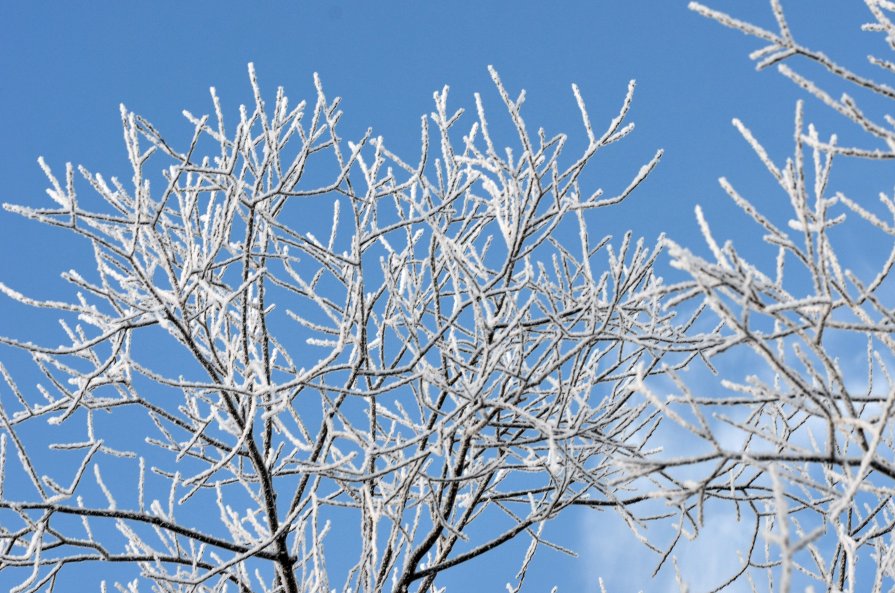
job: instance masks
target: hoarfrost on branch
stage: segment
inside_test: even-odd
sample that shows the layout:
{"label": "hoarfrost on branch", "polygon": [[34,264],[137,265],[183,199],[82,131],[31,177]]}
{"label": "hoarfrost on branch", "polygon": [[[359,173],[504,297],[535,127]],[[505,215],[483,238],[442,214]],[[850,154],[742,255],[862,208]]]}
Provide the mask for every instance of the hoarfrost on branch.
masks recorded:
{"label": "hoarfrost on branch", "polygon": [[[63,586],[76,563],[128,564],[135,580],[117,584],[121,591],[397,591],[441,591],[448,572],[521,539],[528,542],[507,590],[519,591],[538,549],[571,550],[544,537],[544,525],[574,505],[617,512],[642,543],[657,552],[657,573],[685,539],[704,535],[717,513],[732,513],[749,535],[737,569],[715,587],[788,592],[809,585],[828,591],[880,591],[892,588],[895,477],[892,270],[895,259],[895,197],[882,192],[878,204],[835,186],[833,164],[849,158],[888,162],[895,154],[895,123],[884,111],[895,90],[795,41],[780,0],[770,0],[775,32],[692,1],[690,9],[764,42],[751,56],[760,70],[773,66],[814,98],[858,125],[871,144],[848,146],[806,120],[802,102],[795,109],[791,156],[779,162],[740,119],[732,122],[787,198],[786,214],[744,194],[722,176],[720,187],[756,226],[774,260],[770,268],[750,262],[756,256],[716,237],[710,215],[695,211],[707,249],[661,236],[654,246],[630,236],[596,237],[600,210],[622,201],[651,173],[663,153],[631,167],[630,180],[617,195],[593,188],[588,165],[603,149],[628,135],[633,82],[606,130],[595,129],[579,90],[572,87],[587,138],[581,154],[567,159],[565,136],[530,130],[522,119],[523,93],[514,98],[491,70],[507,119],[490,123],[478,94],[473,117],[448,109],[447,88],[434,94],[435,111],[421,122],[421,152],[412,161],[393,152],[370,131],[351,142],[339,137],[339,99],[328,99],[318,79],[314,101],[291,106],[281,88],[268,106],[250,67],[254,105],[241,108],[234,128],[212,88],[213,117],[184,113],[195,129],[188,147],[175,148],[148,122],[122,107],[124,138],[132,168],[128,182],[68,166],[60,180],[43,160],[51,206],[6,206],[11,211],[81,236],[94,248],[96,270],[62,274],[78,291],[72,301],[44,301],[0,284],[7,298],[58,312],[68,342],[55,348],[7,337],[1,342],[30,353],[44,382],[26,389],[0,364],[5,390],[0,408],[0,569],[17,575],[16,593]],[[892,1],[865,0],[874,21],[864,27],[895,49]],[[887,245],[873,271],[839,231],[860,225],[868,245]],[[819,83],[798,72],[806,60],[826,73]],[[871,56],[868,63],[889,77],[895,69],[889,60]],[[96,193],[88,198],[75,193],[76,172]],[[827,90],[835,81],[856,88],[857,98]],[[35,434],[51,441],[49,453],[34,447]]]}

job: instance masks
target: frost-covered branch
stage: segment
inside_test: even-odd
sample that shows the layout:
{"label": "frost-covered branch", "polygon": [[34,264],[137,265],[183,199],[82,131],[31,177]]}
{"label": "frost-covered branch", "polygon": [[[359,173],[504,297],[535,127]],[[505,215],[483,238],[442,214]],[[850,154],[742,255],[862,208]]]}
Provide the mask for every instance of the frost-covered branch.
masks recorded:
{"label": "frost-covered branch", "polygon": [[[667,241],[672,264],[690,277],[688,297],[713,314],[720,328],[716,344],[704,351],[709,369],[719,374],[717,380],[695,381],[676,371],[670,375],[676,386],[665,396],[646,384],[642,388],[660,408],[709,448],[703,458],[718,463],[714,474],[681,493],[691,506],[700,509],[712,499],[726,502],[739,519],[747,513],[767,544],[741,551],[743,571],[734,577],[753,579],[763,570],[769,579],[762,590],[791,591],[810,585],[828,591],[880,591],[891,586],[895,480],[895,387],[891,375],[895,352],[892,336],[895,306],[891,299],[895,205],[891,196],[881,192],[878,202],[835,185],[832,165],[846,157],[875,159],[892,157],[892,121],[873,122],[847,94],[838,100],[786,64],[799,55],[867,93],[869,101],[888,104],[895,96],[888,84],[864,78],[796,42],[784,16],[782,2],[770,1],[779,31],[771,32],[694,2],[691,9],[769,44],[750,55],[761,68],[781,61],[777,69],[826,105],[843,114],[886,147],[872,150],[839,147],[835,134],[825,138],[814,125],[805,125],[802,101],[796,105],[791,156],[778,163],[741,120],[732,122],[782,190],[786,211],[742,194],[725,177],[719,180],[724,191],[753,223],[764,243],[764,252],[720,241],[700,209],[696,214],[708,249],[704,256],[693,246]],[[892,50],[891,1],[866,0],[875,21],[864,29],[885,34]],[[883,59],[869,58],[890,76]],[[882,168],[879,182],[891,184]],[[754,264],[760,256],[772,265]]]}
{"label": "frost-covered branch", "polygon": [[[63,585],[72,563],[130,564],[129,577],[158,591],[304,591],[432,591],[441,574],[521,536],[531,541],[515,586],[520,587],[532,557],[543,546],[566,550],[542,536],[543,525],[571,505],[615,508],[634,529],[661,518],[637,507],[670,483],[650,444],[661,418],[631,387],[687,363],[703,346],[662,303],[679,292],[652,273],[661,249],[625,234],[619,242],[591,236],[595,211],[625,199],[657,165],[662,153],[630,169],[630,180],[614,198],[581,186],[585,169],[600,150],[628,135],[633,83],[605,133],[595,132],[583,98],[573,89],[588,141],[581,154],[570,159],[563,153],[567,136],[529,130],[522,117],[524,94],[513,99],[494,70],[490,72],[509,119],[491,123],[478,96],[474,118],[448,108],[448,88],[435,94],[435,111],[422,121],[419,160],[404,160],[370,132],[349,143],[336,131],[343,112],[318,81],[314,100],[291,105],[281,88],[268,103],[250,67],[253,102],[231,122],[212,88],[213,117],[184,113],[194,130],[187,148],[172,147],[152,125],[122,106],[122,125],[131,168],[128,182],[77,168],[95,196],[77,195],[73,166],[60,182],[43,160],[52,206],[7,206],[8,210],[78,235],[92,246],[96,268],[63,274],[78,292],[73,302],[43,301],[2,285],[3,294],[22,303],[59,313],[68,342],[49,348],[15,337],[2,342],[30,353],[44,381],[34,389],[20,386],[3,370],[10,394],[0,407],[4,469],[0,569],[20,575],[19,591],[36,591],[50,581]],[[331,541],[357,555],[344,571],[326,564]],[[52,454],[75,460],[69,465],[37,453],[35,428],[53,442]]]}

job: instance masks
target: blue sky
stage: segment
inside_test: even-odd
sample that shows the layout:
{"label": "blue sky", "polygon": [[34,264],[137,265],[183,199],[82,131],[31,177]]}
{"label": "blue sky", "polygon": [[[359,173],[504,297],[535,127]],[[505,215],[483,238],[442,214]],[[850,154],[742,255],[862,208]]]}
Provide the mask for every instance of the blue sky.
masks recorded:
{"label": "blue sky", "polygon": [[[454,106],[472,107],[472,92],[484,91],[487,106],[499,107],[485,66],[493,63],[510,89],[527,89],[526,121],[553,131],[580,132],[570,84],[579,84],[596,122],[613,116],[630,78],[639,80],[631,118],[638,132],[608,156],[598,182],[621,184],[628,171],[615,169],[643,161],[659,147],[666,149],[662,164],[635,198],[611,214],[606,228],[625,227],[651,238],[663,231],[685,236],[695,231],[691,206],[698,200],[711,212],[720,200],[716,177],[756,172],[754,157],[729,124],[733,115],[741,118],[773,147],[785,152],[788,134],[766,134],[790,119],[798,90],[773,72],[756,73],[745,54],[759,46],[755,41],[688,12],[685,1],[631,1],[563,2],[548,10],[538,2],[439,2],[337,3],[292,1],[260,3],[250,9],[232,2],[144,3],[93,2],[79,5],[42,2],[6,3],[0,11],[0,134],[5,140],[0,161],[3,201],[39,200],[45,180],[34,159],[42,154],[53,167],[71,161],[110,173],[126,164],[120,133],[119,102],[143,115],[175,140],[190,132],[180,110],[204,113],[210,109],[208,86],[216,86],[227,110],[250,98],[245,64],[255,61],[262,85],[271,93],[280,84],[293,99],[311,96],[313,71],[319,73],[329,94],[344,97],[343,132],[361,134],[369,125],[398,151],[415,154],[420,115],[432,110],[432,93],[448,83]],[[798,1],[789,11],[796,34],[809,42],[853,38],[864,15],[833,0],[820,1],[822,18]],[[32,269],[27,259],[41,260],[57,251],[55,240],[33,241],[23,249],[19,237],[38,231],[3,212],[0,248],[16,248],[20,257],[3,259],[4,278]],[[769,8],[756,1],[747,15],[760,23],[772,23]]]}
{"label": "blue sky", "polygon": [[[432,93],[448,83],[453,107],[473,108],[472,93],[479,90],[494,114],[500,109],[486,67],[494,64],[511,93],[528,90],[524,116],[530,125],[583,138],[569,84],[578,83],[595,122],[601,124],[614,116],[630,78],[638,81],[631,117],[638,129],[593,166],[594,183],[618,188],[661,146],[666,153],[658,169],[628,202],[606,215],[604,231],[619,235],[629,228],[651,240],[664,231],[680,242],[701,248],[692,208],[699,202],[722,236],[747,240],[752,231],[716,184],[722,174],[772,212],[772,182],[729,122],[735,116],[743,120],[779,160],[789,148],[793,105],[802,93],[773,71],[757,73],[747,56],[759,43],[695,15],[682,0],[588,0],[549,3],[528,1],[447,2],[421,1],[337,2],[287,0],[260,2],[93,2],[4,2],[0,12],[0,201],[33,205],[42,203],[46,182],[35,160],[40,154],[58,171],[68,160],[111,175],[128,175],[118,112],[119,102],[143,115],[174,142],[184,143],[192,129],[179,112],[207,113],[211,109],[208,88],[215,85],[227,114],[251,99],[245,64],[255,62],[263,90],[271,95],[280,84],[294,101],[313,96],[312,73],[319,72],[329,95],[343,97],[343,137],[359,137],[369,125],[399,154],[416,155],[420,115],[432,111]],[[58,272],[89,264],[90,253],[69,238],[2,211],[0,217],[0,281],[45,298],[69,293]],[[612,593],[646,585],[646,578],[626,579],[623,574],[646,557],[629,536],[611,535],[617,546],[594,545],[590,531],[619,532],[620,523],[590,517],[564,520],[556,526],[583,555],[575,562],[544,554],[534,568],[532,592],[556,581],[562,591],[574,591],[602,573]],[[867,16],[857,4],[835,0],[795,1],[785,3],[796,37],[852,64],[882,44],[857,30]],[[4,300],[0,302],[0,333],[22,338],[48,335],[54,322]],[[769,26],[774,21],[765,3],[717,0],[708,4]],[[847,122],[811,103],[809,119],[849,137]],[[504,565],[483,563],[484,575],[499,588]],[[16,361],[15,354],[3,350],[0,360]]]}

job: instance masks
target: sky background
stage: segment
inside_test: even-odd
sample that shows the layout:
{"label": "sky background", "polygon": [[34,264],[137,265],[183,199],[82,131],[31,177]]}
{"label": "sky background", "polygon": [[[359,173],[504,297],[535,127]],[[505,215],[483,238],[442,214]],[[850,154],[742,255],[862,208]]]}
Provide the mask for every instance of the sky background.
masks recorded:
{"label": "sky background", "polygon": [[[493,118],[502,112],[486,66],[495,65],[511,95],[525,87],[528,98],[522,114],[529,124],[551,133],[566,132],[579,142],[584,135],[569,84],[578,83],[597,128],[615,116],[630,78],[638,84],[629,121],[637,122],[636,132],[591,165],[592,184],[620,189],[659,146],[666,150],[660,166],[627,202],[607,214],[601,231],[619,236],[628,228],[652,241],[661,231],[702,251],[692,210],[699,202],[721,237],[748,242],[755,230],[728,201],[716,181],[723,174],[761,208],[772,212],[784,198],[730,123],[733,116],[743,119],[779,163],[790,148],[794,102],[804,94],[773,71],[757,73],[747,57],[760,43],[694,14],[682,0],[607,0],[535,2],[529,0],[344,2],[284,0],[260,2],[35,2],[0,3],[0,201],[30,205],[46,204],[46,181],[35,160],[41,155],[59,172],[68,160],[109,176],[129,177],[118,111],[119,102],[147,118],[177,146],[183,146],[192,130],[180,110],[203,115],[211,110],[208,88],[214,85],[232,122],[239,104],[252,99],[245,65],[254,61],[266,97],[282,84],[293,103],[313,96],[312,73],[319,73],[329,96],[343,96],[342,137],[358,138],[369,125],[394,152],[413,158],[418,153],[419,117],[433,110],[432,93],[448,84],[452,106],[474,109],[472,93],[480,90]],[[634,591],[647,586],[653,560],[609,514],[582,513],[562,519],[552,530],[582,554],[576,561],[544,552],[532,568],[530,591],[547,591],[553,582],[563,591],[595,590],[596,575],[603,575],[610,593]],[[72,294],[58,273],[92,263],[83,244],[2,211],[0,217],[0,281],[45,299]],[[870,17],[859,1],[794,0],[784,3],[796,38],[860,69],[864,54],[884,49],[880,38],[858,30]],[[704,590],[714,578],[718,542],[736,539],[737,526],[719,520],[715,537],[698,543],[682,561]],[[0,334],[37,340],[52,333],[53,322],[4,299],[0,303]],[[454,590],[499,590],[515,566],[486,560]],[[716,0],[707,4],[773,29],[773,17],[766,3]],[[855,134],[844,119],[811,102],[807,114],[825,133]],[[856,173],[849,181],[855,192],[884,190]],[[14,367],[17,354],[2,350],[0,360]]]}

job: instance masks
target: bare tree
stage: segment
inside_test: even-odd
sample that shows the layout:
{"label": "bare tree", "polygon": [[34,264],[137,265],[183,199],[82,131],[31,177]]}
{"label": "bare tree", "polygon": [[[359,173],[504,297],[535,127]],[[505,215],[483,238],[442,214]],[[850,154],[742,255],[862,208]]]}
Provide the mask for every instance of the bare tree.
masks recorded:
{"label": "bare tree", "polygon": [[[718,242],[701,211],[696,211],[708,249],[705,258],[682,244],[667,242],[674,265],[691,277],[689,297],[712,313],[720,327],[714,344],[702,352],[709,364],[723,368],[718,385],[697,384],[678,372],[671,373],[677,384],[670,397],[645,382],[641,388],[705,448],[691,459],[713,467],[680,493],[693,510],[692,527],[703,526],[703,508],[710,500],[727,501],[752,532],[751,547],[741,550],[742,569],[717,590],[742,577],[761,590],[788,591],[810,585],[829,591],[890,591],[895,577],[895,548],[893,544],[895,477],[895,384],[893,380],[895,312],[891,271],[895,258],[895,197],[880,192],[878,209],[868,197],[837,188],[831,178],[833,163],[855,158],[882,161],[874,173],[878,192],[892,188],[888,159],[895,157],[895,120],[869,115],[890,108],[895,89],[843,67],[824,54],[796,42],[778,0],[770,0],[778,30],[770,31],[694,2],[690,9],[760,40],[766,45],[751,54],[760,69],[776,65],[779,72],[861,128],[872,140],[867,146],[843,146],[805,121],[802,102],[796,107],[792,156],[777,163],[742,121],[733,122],[788,199],[772,198],[790,207],[784,216],[764,198],[743,196],[723,177],[720,182],[726,194],[755,222],[774,266],[755,265],[730,242]],[[895,49],[894,3],[884,0],[865,0],[874,20],[865,30],[884,34],[890,51]],[[828,89],[839,81],[857,88],[859,99],[846,94],[835,100]],[[895,71],[892,61],[870,56],[868,61],[889,76]],[[824,82],[818,83],[799,73],[806,62]],[[845,234],[840,228],[849,216],[848,225],[867,226]],[[758,584],[755,571],[766,572],[767,585]]]}
{"label": "bare tree", "polygon": [[[95,563],[100,574],[115,562],[131,567],[116,585],[120,590],[187,591],[436,591],[439,574],[520,537],[531,541],[510,588],[518,591],[538,547],[563,548],[542,538],[544,524],[572,505],[613,508],[636,530],[661,516],[636,506],[658,490],[677,496],[683,487],[649,448],[662,415],[631,387],[686,364],[706,340],[690,336],[693,317],[669,313],[662,303],[678,294],[652,273],[660,250],[626,236],[618,243],[592,236],[593,211],[623,201],[658,164],[661,150],[612,196],[578,187],[583,171],[599,151],[628,135],[634,125],[623,123],[635,90],[632,82],[620,111],[603,132],[595,131],[577,88],[573,88],[587,138],[582,154],[565,161],[566,136],[529,131],[520,113],[525,93],[512,99],[493,70],[492,77],[507,113],[513,148],[501,149],[476,94],[474,122],[459,136],[461,113],[447,109],[447,88],[435,94],[435,112],[421,121],[421,151],[412,162],[395,155],[372,133],[347,143],[337,133],[339,99],[328,100],[318,80],[316,100],[291,106],[281,88],[268,106],[249,67],[255,105],[241,109],[233,127],[212,88],[214,117],[185,115],[195,128],[189,147],[173,147],[148,121],[121,107],[124,140],[132,169],[129,183],[78,168],[93,194],[79,196],[71,164],[60,180],[40,161],[50,181],[50,207],[7,205],[8,210],[82,237],[95,254],[95,269],[62,274],[79,292],[70,302],[42,301],[1,285],[8,298],[57,313],[68,342],[55,348],[7,337],[1,342],[30,354],[44,381],[35,387],[21,386],[0,366],[8,390],[1,395],[0,573],[17,577],[13,591],[71,590],[75,564]],[[814,302],[776,309],[782,321],[794,318],[800,332],[819,332],[837,318],[807,313],[829,305]],[[868,470],[861,457],[836,451],[850,473],[839,488],[851,491]],[[870,451],[881,446],[877,431],[869,424],[862,433]],[[826,232],[811,218],[811,232]],[[673,504],[687,515],[684,499]]]}
{"label": "bare tree", "polygon": [[[741,565],[716,591],[748,582],[754,590],[785,591],[811,584],[832,591],[890,591],[895,580],[893,418],[895,403],[892,281],[895,196],[880,194],[880,206],[836,186],[833,162],[895,159],[895,122],[884,112],[895,91],[795,41],[778,0],[770,0],[778,30],[767,30],[694,2],[691,9],[767,44],[751,55],[761,69],[771,66],[863,130],[873,143],[845,146],[806,122],[801,102],[796,107],[792,156],[779,164],[741,121],[733,122],[787,198],[789,214],[742,195],[723,177],[722,188],[762,232],[769,268],[753,262],[761,257],[717,240],[701,210],[696,211],[707,249],[665,239],[650,247],[626,234],[618,244],[593,236],[596,211],[624,200],[658,164],[661,150],[612,195],[579,187],[596,152],[628,135],[632,83],[617,116],[598,134],[575,87],[587,142],[580,156],[565,158],[566,136],[529,131],[521,115],[524,93],[513,99],[491,71],[508,118],[490,126],[478,95],[472,123],[459,134],[462,111],[448,111],[447,89],[435,94],[435,112],[421,122],[421,152],[412,162],[395,154],[370,132],[352,143],[338,136],[339,100],[328,100],[318,80],[315,102],[290,106],[281,88],[268,109],[251,68],[254,105],[243,109],[231,133],[213,89],[214,118],[185,115],[195,128],[189,147],[176,149],[148,122],[121,108],[132,179],[127,184],[78,168],[94,194],[78,198],[72,166],[59,181],[45,164],[52,207],[8,206],[8,210],[79,235],[94,249],[96,269],[62,274],[80,292],[69,302],[41,301],[0,284],[7,297],[60,314],[67,344],[50,348],[12,337],[0,342],[30,354],[44,383],[22,388],[0,364],[8,389],[0,395],[0,574],[15,579],[14,592],[70,589],[80,564],[128,566],[116,586],[123,591],[420,591],[441,591],[444,572],[520,539],[529,542],[508,588],[518,592],[539,547],[573,552],[544,538],[544,525],[571,506],[614,509],[665,567],[681,540],[700,534],[718,512],[732,513],[749,528]],[[866,0],[877,31],[895,51],[894,3]],[[655,272],[667,247],[676,280],[668,285]],[[839,79],[862,95],[835,99],[827,87]],[[675,528],[669,539],[645,529],[660,519]],[[820,83],[790,65],[799,59],[816,67]],[[870,64],[892,74],[893,62],[870,56]]]}

